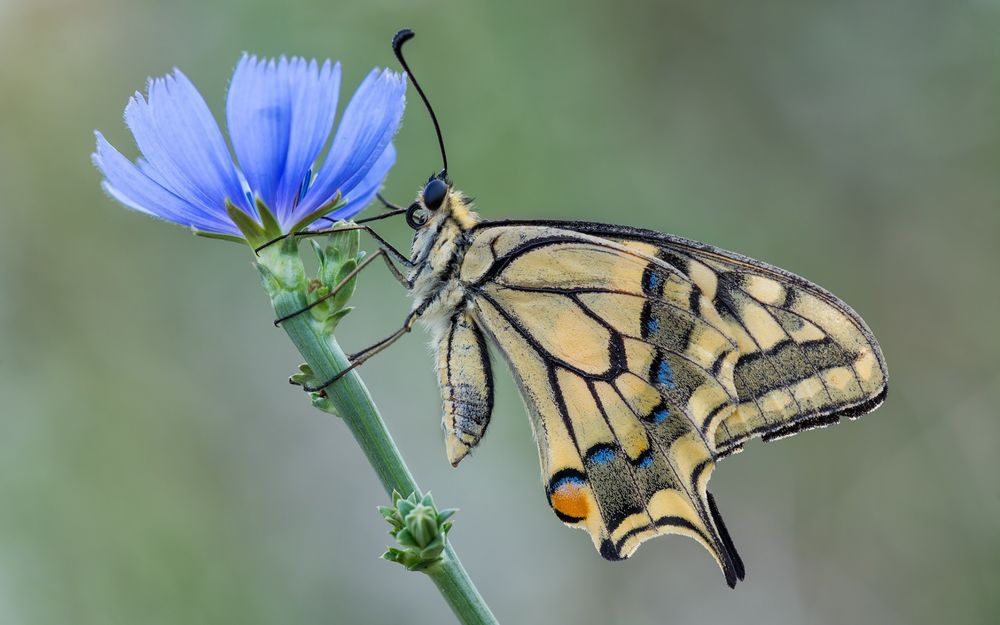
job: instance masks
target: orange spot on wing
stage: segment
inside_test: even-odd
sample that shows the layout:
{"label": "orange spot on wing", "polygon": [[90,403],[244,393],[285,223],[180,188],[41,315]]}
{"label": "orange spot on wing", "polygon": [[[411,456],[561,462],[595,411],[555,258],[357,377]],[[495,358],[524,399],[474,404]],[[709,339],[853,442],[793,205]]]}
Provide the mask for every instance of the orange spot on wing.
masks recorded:
{"label": "orange spot on wing", "polygon": [[587,517],[589,513],[589,503],[584,489],[584,485],[575,481],[565,481],[551,494],[551,503],[553,508],[562,515],[579,519],[583,519]]}

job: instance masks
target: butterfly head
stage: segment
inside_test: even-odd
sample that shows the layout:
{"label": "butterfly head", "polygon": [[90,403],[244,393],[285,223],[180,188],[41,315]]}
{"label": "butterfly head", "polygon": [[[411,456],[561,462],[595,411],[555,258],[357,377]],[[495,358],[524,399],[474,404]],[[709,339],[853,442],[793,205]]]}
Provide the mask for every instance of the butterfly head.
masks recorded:
{"label": "butterfly head", "polygon": [[420,230],[431,224],[436,224],[449,219],[455,221],[462,230],[467,229],[476,223],[478,219],[471,209],[471,200],[460,191],[454,189],[444,170],[431,176],[418,194],[416,201],[411,204],[406,213],[406,218],[408,225],[415,230]]}

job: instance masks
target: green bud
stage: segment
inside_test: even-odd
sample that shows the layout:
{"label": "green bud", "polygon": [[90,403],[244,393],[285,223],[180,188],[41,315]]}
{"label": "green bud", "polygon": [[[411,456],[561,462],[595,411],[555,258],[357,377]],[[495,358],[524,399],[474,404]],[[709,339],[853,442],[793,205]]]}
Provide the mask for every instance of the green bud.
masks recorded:
{"label": "green bud", "polygon": [[402,529],[397,531],[395,537],[400,545],[410,548],[415,547],[419,547],[416,542],[409,529],[405,527]]}
{"label": "green bud", "polygon": [[436,537],[439,530],[437,512],[431,507],[422,504],[418,504],[411,513],[406,516],[407,527],[413,536],[416,544],[421,547],[426,547]]}
{"label": "green bud", "polygon": [[[321,302],[312,309],[313,318],[323,324],[324,333],[333,334],[337,325],[352,309],[346,305],[354,293],[356,285],[356,276],[345,282],[363,257],[360,252],[360,233],[354,229],[332,233],[324,247],[313,241],[313,247],[319,261],[319,270],[307,293],[309,303]],[[339,287],[334,297],[328,297],[333,289]],[[339,221],[335,228],[343,223]]]}
{"label": "green bud", "polygon": [[400,515],[405,519],[412,511],[416,505],[416,502],[408,498],[399,500],[396,506],[398,510]]}
{"label": "green bud", "polygon": [[422,570],[439,561],[446,546],[447,532],[451,529],[452,523],[446,521],[456,512],[452,509],[438,511],[429,493],[421,497],[414,493],[404,499],[397,491],[392,493],[392,506],[379,506],[379,512],[391,527],[389,532],[396,540],[400,548],[390,548],[383,554],[383,558],[403,565],[410,570]]}
{"label": "green bud", "polygon": [[445,541],[443,534],[436,537],[420,551],[420,557],[425,560],[435,560],[439,558],[445,547]]}

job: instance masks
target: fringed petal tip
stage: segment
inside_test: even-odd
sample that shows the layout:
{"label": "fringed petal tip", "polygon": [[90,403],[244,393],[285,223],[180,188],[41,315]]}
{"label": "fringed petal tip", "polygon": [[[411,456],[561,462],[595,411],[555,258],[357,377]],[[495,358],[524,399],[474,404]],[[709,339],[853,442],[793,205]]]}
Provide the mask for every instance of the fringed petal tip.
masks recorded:
{"label": "fringed petal tip", "polygon": [[102,187],[109,196],[131,209],[188,227],[221,234],[240,234],[229,218],[224,219],[216,213],[207,213],[190,204],[167,189],[156,179],[147,162],[140,158],[137,163],[132,162],[111,145],[100,132],[95,132],[96,148],[90,159],[103,176]]}
{"label": "fringed petal tip", "polygon": [[[316,167],[333,128],[342,71],[339,63],[299,57],[262,58],[244,52],[234,70],[226,103],[226,119],[238,167],[210,110],[192,82],[178,69],[148,81],[146,95],[136,91],[125,108],[124,118],[143,157],[133,162],[121,154],[98,131],[92,161],[104,178],[102,186],[110,196],[130,208],[210,234],[231,238],[242,234],[227,212],[227,201],[257,221],[261,214],[254,206],[259,198],[284,231],[329,204],[339,218],[347,218],[358,213],[372,200],[396,158],[391,141],[399,127],[404,105],[406,80],[396,72],[375,69],[366,77],[347,105],[326,158]],[[344,201],[334,207],[330,202],[339,196]]]}
{"label": "fringed petal tip", "polygon": [[[300,202],[298,209],[305,215],[324,204],[338,192],[347,197],[353,194],[356,187],[366,180],[370,181],[369,174],[389,147],[400,125],[405,106],[406,82],[402,75],[387,69],[381,70],[377,68],[372,70],[362,82],[346,107],[340,120],[328,154],[318,171],[310,188]],[[356,203],[352,208],[353,212],[343,214],[341,218],[349,218],[365,207]],[[379,182],[388,172],[387,167]]]}

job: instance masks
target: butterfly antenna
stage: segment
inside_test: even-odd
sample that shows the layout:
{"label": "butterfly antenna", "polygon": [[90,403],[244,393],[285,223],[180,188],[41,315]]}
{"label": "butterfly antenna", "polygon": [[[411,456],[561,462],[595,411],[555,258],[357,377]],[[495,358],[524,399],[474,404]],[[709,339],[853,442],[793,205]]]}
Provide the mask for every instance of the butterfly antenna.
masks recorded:
{"label": "butterfly antenna", "polygon": [[426,106],[434,126],[439,144],[443,162],[443,169],[440,176],[447,179],[448,162],[442,134],[438,120],[434,111],[428,99],[420,85],[413,74],[404,57],[402,51],[403,44],[415,36],[414,32],[411,29],[405,28],[400,30],[393,36],[392,43],[392,47],[395,55]]}

